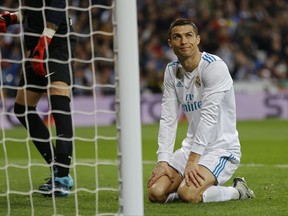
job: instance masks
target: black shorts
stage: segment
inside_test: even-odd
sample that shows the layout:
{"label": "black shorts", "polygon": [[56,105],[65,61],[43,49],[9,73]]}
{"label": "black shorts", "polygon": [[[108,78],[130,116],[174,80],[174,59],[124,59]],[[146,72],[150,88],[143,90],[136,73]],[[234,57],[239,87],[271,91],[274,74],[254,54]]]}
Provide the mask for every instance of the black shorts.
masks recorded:
{"label": "black shorts", "polygon": [[[68,43],[67,38],[53,37],[53,38],[49,47],[49,58],[47,64],[44,64],[44,68],[46,69],[46,74],[51,74],[50,76],[44,77],[35,74],[32,69],[31,62],[27,60],[19,83],[19,87],[24,87],[32,91],[41,92],[47,92],[47,85],[52,82],[57,81],[61,81],[67,83],[69,86],[74,83],[74,76],[73,61],[70,60],[70,56],[73,59],[76,45],[76,37],[72,35],[70,37],[70,43]],[[32,58],[33,49],[32,51],[31,49],[29,58]]]}

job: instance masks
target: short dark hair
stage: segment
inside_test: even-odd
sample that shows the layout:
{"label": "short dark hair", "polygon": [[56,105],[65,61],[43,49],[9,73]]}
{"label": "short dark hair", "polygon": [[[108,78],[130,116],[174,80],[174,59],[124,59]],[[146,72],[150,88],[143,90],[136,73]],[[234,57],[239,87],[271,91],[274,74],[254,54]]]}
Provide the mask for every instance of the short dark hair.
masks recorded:
{"label": "short dark hair", "polygon": [[194,22],[192,20],[185,18],[179,18],[175,20],[174,20],[171,24],[168,31],[168,36],[170,40],[171,38],[171,34],[172,28],[174,28],[176,26],[188,25],[192,26],[194,31],[197,36],[198,34],[198,29]]}

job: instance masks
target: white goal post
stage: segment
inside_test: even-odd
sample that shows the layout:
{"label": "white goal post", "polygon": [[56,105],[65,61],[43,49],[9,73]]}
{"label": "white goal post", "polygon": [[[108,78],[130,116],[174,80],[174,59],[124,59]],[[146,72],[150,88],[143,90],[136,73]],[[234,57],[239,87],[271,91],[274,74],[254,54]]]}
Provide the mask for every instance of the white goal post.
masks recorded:
{"label": "white goal post", "polygon": [[140,104],[139,70],[138,47],[136,0],[123,0],[119,1],[115,0],[116,24],[116,40],[114,44],[116,57],[116,67],[119,80],[119,111],[120,137],[119,153],[120,163],[120,200],[121,214],[126,215],[144,215],[143,202],[142,166],[141,135]]}

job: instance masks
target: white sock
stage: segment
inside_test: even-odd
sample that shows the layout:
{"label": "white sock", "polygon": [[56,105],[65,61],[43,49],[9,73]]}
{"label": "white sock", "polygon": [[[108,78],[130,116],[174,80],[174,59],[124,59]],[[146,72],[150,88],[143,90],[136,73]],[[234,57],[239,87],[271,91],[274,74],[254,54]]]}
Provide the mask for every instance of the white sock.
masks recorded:
{"label": "white sock", "polygon": [[174,193],[170,193],[167,198],[165,202],[165,203],[172,202],[177,199],[178,199],[178,195],[175,191]]}
{"label": "white sock", "polygon": [[239,199],[239,193],[237,189],[231,186],[227,187],[223,186],[210,186],[203,194],[203,201],[204,203],[211,202],[218,202],[231,200],[235,200]]}

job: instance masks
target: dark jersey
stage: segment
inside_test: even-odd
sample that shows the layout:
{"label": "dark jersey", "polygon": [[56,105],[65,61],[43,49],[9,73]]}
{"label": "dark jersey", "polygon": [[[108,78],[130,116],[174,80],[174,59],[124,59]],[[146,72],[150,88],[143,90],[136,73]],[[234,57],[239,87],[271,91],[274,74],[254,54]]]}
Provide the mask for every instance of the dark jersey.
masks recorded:
{"label": "dark jersey", "polygon": [[[41,34],[43,31],[45,26],[44,25],[45,22],[51,22],[58,26],[57,34],[66,34],[69,28],[69,22],[67,26],[67,20],[66,11],[64,11],[66,4],[66,0],[24,0],[25,9],[23,10],[25,18],[24,23],[25,39],[24,37],[26,48],[29,50],[33,49],[37,43],[39,37],[32,36],[26,33],[34,33]],[[44,10],[44,5],[46,7]]]}

